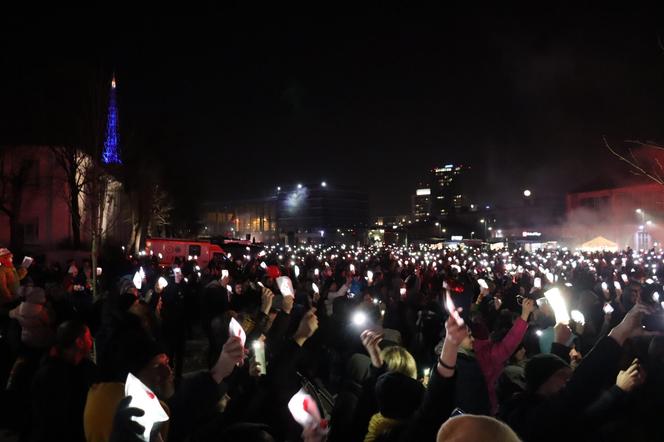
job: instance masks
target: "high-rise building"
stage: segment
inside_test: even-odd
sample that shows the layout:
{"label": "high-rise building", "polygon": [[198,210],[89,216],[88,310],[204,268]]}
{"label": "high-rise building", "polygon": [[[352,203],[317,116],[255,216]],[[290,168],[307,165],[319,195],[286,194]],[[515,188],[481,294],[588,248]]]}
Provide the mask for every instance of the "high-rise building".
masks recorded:
{"label": "high-rise building", "polygon": [[415,222],[422,221],[428,219],[431,215],[432,202],[431,199],[431,186],[427,183],[421,183],[416,190],[416,194],[412,196],[412,216]]}
{"label": "high-rise building", "polygon": [[472,208],[466,194],[461,188],[460,179],[469,168],[462,165],[447,164],[441,167],[437,167],[431,170],[427,179],[423,182],[419,183],[415,193],[412,197],[412,217],[415,222],[431,219],[437,219],[446,217],[451,214],[460,211],[465,208]]}
{"label": "high-rise building", "polygon": [[444,217],[465,207],[469,207],[469,200],[461,188],[460,177],[467,171],[468,167],[461,165],[448,164],[431,170],[431,211],[434,217]]}

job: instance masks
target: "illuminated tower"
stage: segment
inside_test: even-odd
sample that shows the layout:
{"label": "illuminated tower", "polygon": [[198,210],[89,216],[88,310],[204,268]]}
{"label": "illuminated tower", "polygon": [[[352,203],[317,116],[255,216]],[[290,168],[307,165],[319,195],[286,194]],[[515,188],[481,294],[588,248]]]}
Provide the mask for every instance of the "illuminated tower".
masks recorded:
{"label": "illuminated tower", "polygon": [[109,99],[106,131],[102,156],[103,163],[108,164],[121,164],[119,153],[118,110],[117,111],[116,94],[116,81],[114,75],[111,81],[111,87],[109,95]]}

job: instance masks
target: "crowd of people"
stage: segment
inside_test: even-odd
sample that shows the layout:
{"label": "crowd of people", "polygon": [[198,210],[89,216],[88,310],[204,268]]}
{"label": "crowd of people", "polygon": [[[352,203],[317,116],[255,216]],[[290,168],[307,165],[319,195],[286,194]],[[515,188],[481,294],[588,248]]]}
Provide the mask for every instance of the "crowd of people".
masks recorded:
{"label": "crowd of people", "polygon": [[[562,248],[532,251],[517,248],[490,250],[479,247],[389,246],[275,246],[257,252],[245,251],[202,266],[191,256],[164,266],[152,253],[124,257],[113,271],[92,268],[91,262],[69,262],[62,268],[42,262],[15,265],[11,251],[0,248],[0,427],[10,429],[23,441],[392,441],[664,441],[664,431],[657,418],[664,404],[664,299],[659,300],[664,280],[664,258],[661,251],[581,252]],[[198,334],[205,337],[207,352],[194,356],[186,345]],[[203,369],[185,373],[190,358],[199,358]],[[134,377],[148,396],[131,395]],[[161,419],[153,417],[154,406],[166,414]]]}

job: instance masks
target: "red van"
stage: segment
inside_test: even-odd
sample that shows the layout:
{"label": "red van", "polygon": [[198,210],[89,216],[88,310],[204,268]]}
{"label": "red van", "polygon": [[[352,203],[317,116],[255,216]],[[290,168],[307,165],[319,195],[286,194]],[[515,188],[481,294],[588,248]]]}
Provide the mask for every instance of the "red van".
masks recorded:
{"label": "red van", "polygon": [[196,259],[198,265],[203,268],[207,266],[210,261],[223,259],[227,253],[221,247],[208,241],[192,239],[156,238],[150,238],[146,240],[146,252],[159,257],[159,264],[166,266],[171,266],[178,257],[183,263],[190,259]]}

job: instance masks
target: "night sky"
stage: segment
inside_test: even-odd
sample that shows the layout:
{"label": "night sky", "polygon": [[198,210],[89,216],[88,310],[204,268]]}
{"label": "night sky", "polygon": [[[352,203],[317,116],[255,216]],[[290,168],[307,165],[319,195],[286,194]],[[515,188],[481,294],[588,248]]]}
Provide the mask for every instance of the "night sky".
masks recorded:
{"label": "night sky", "polygon": [[357,186],[369,192],[372,215],[407,213],[416,183],[432,166],[453,162],[471,164],[476,172],[472,192],[480,203],[500,203],[518,197],[525,186],[540,194],[560,194],[608,175],[622,174],[625,169],[602,148],[602,134],[618,145],[623,139],[664,140],[664,50],[658,45],[658,33],[664,42],[664,22],[657,10],[552,9],[547,11],[494,9],[455,10],[448,7],[438,10],[393,10],[245,11],[235,10],[215,11],[199,16],[142,17],[130,19],[100,15],[85,17],[0,17],[0,144],[55,144],[80,140],[92,89],[106,91],[112,70],[117,73],[122,139],[126,155],[149,157],[180,201],[198,193],[217,200],[267,195],[278,185],[320,181]]}

